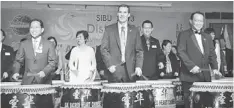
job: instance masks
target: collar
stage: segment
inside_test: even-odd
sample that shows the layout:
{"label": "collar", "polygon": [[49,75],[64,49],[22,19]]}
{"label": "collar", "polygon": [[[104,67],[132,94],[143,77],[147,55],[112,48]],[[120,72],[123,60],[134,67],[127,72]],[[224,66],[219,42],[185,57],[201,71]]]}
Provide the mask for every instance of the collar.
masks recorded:
{"label": "collar", "polygon": [[33,41],[37,40],[35,41],[39,42],[41,41],[41,36],[39,36],[39,37],[35,39],[33,37],[32,40]]}
{"label": "collar", "polygon": [[197,34],[201,35],[201,30],[196,30],[192,28],[192,30],[194,34]]}
{"label": "collar", "polygon": [[123,25],[124,26],[126,30],[127,26],[127,23],[128,25],[127,20],[126,22],[121,24],[121,23],[118,22],[118,26],[120,29]]}
{"label": "collar", "polygon": [[150,36],[148,37],[144,35],[143,35],[145,39],[146,40],[150,40]]}

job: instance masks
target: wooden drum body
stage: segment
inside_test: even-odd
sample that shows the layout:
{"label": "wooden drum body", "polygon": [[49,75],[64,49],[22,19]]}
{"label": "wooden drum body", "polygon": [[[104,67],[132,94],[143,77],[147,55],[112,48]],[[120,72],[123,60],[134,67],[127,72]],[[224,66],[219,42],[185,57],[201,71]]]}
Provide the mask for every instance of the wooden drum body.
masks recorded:
{"label": "wooden drum body", "polygon": [[101,94],[100,96],[102,86],[101,83],[102,82],[88,82],[86,83],[75,84],[69,83],[64,83],[61,87],[63,90],[63,96],[61,102],[61,107],[64,108],[102,108]]}
{"label": "wooden drum body", "polygon": [[37,84],[31,85],[21,85],[17,84],[17,85],[8,84],[4,83],[6,84],[1,84],[1,108],[52,108],[54,107],[52,98],[52,94],[55,93],[55,89],[50,85]]}
{"label": "wooden drum body", "polygon": [[103,108],[151,108],[150,100],[149,95],[150,93],[151,95],[152,90],[151,86],[149,84],[145,84],[127,83],[110,83],[108,84],[104,84],[103,87],[102,92],[104,92],[104,95]]}
{"label": "wooden drum body", "polygon": [[184,99],[182,85],[181,81],[178,80],[180,79],[174,79],[176,80],[172,80],[172,84],[175,85],[175,96],[176,104],[177,108],[183,108],[184,106]]}
{"label": "wooden drum body", "polygon": [[213,82],[194,82],[193,86],[190,88],[191,92],[190,102],[191,102],[190,107],[193,108],[233,108],[234,95],[233,90],[233,82],[231,81],[227,81],[217,80]]}
{"label": "wooden drum body", "polygon": [[165,80],[159,80],[143,81],[137,81],[137,83],[142,83],[149,84],[151,85],[153,89],[152,94],[153,92],[154,102],[154,108],[176,108],[175,95],[175,87],[176,86],[172,85],[172,80],[168,80],[169,79]]}

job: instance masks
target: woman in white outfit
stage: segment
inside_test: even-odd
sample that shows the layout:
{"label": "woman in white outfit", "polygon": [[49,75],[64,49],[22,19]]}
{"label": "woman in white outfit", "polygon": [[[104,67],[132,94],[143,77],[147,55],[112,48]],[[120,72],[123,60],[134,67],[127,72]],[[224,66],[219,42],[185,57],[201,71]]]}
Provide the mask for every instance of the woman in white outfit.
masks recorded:
{"label": "woman in white outfit", "polygon": [[72,49],[69,62],[70,73],[70,77],[69,82],[74,83],[79,83],[92,81],[95,79],[96,73],[96,64],[95,53],[93,48],[87,45],[86,44],[86,43],[88,39],[89,35],[87,31],[81,30],[82,31],[78,31],[76,35],[77,45],[76,47]]}

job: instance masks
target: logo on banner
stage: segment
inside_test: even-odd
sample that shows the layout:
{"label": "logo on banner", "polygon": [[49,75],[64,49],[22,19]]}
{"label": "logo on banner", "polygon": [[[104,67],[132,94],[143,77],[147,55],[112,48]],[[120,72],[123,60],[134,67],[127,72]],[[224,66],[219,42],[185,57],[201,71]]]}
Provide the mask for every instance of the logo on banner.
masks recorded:
{"label": "logo on banner", "polygon": [[23,100],[26,101],[22,104],[24,107],[25,108],[31,108],[31,105],[34,104],[35,104],[33,100],[35,98],[31,95],[27,95],[27,97]]}
{"label": "logo on banner", "polygon": [[28,34],[29,33],[29,29],[31,18],[29,16],[25,15],[18,15],[14,17],[14,18],[10,23],[10,27],[15,34],[20,36],[24,36]]}
{"label": "logo on banner", "polygon": [[17,106],[16,106],[19,101],[17,98],[17,96],[13,96],[13,99],[10,100],[9,103],[11,106],[11,108],[17,108]]}

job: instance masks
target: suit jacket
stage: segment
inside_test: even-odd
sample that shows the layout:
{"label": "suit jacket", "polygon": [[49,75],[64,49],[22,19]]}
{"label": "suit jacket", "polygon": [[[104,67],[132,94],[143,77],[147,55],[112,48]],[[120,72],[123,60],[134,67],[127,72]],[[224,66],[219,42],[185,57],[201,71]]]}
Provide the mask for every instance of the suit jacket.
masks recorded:
{"label": "suit jacket", "polygon": [[8,78],[4,81],[9,81],[9,77],[12,73],[12,67],[14,59],[14,52],[13,48],[4,44],[2,44],[1,55],[1,77],[5,71],[6,72],[8,73]]}
{"label": "suit jacket", "polygon": [[[199,46],[194,33],[192,29],[188,29],[188,30],[183,31],[179,34],[177,42],[178,52],[178,54],[181,59],[181,65],[180,80],[183,81],[189,82],[204,81],[211,81],[211,75],[209,69],[209,64],[210,64],[212,69],[218,69],[215,50],[211,37],[207,34],[203,32],[201,32],[202,42],[204,50],[204,54],[202,54]],[[203,71],[200,73],[194,74],[189,71],[195,66],[197,66],[201,68],[202,69],[207,69],[207,71]]]}
{"label": "suit jacket", "polygon": [[164,77],[161,78],[167,78],[171,79],[176,78],[174,75],[175,72],[178,72],[179,74],[179,69],[180,67],[179,62],[176,57],[176,55],[171,52],[170,52],[168,56],[170,60],[171,64],[172,72],[170,73],[166,73],[166,56],[164,53],[163,56],[160,57],[163,57],[159,59],[163,59],[159,61],[162,61],[164,65],[164,67],[162,70],[161,68],[159,73],[163,72],[165,74]]}
{"label": "suit jacket", "polygon": [[[36,82],[36,83],[43,84],[51,84],[52,82],[51,83],[52,78],[51,73],[54,72],[57,64],[57,62],[54,45],[49,41],[43,38],[42,37],[39,45],[42,46],[42,51],[41,53],[37,53],[36,56],[35,56],[32,43],[32,39],[29,39],[21,43],[19,50],[18,50],[14,64],[15,69],[14,72],[17,73],[19,72],[20,68],[23,63],[25,64],[25,70],[22,82],[22,84],[28,85],[26,84],[32,84]],[[28,74],[36,74],[40,72],[41,71],[45,72],[46,76],[42,78],[41,78],[38,76],[31,76]]]}
{"label": "suit jacket", "polygon": [[[118,27],[118,23],[116,23],[106,27],[105,30],[102,41],[101,48],[101,52],[103,60],[107,68],[108,68],[113,65],[116,65],[121,63],[121,50],[119,34]],[[136,67],[140,67],[142,70],[143,60],[143,51],[140,36],[139,30],[133,25],[128,24],[127,39],[125,51],[125,58],[127,71],[129,76],[131,76],[134,72],[135,74],[135,69]],[[114,75],[115,77],[113,78],[122,78],[123,76],[124,75],[120,72],[117,71],[113,73],[108,72],[108,79],[113,80],[111,79]]]}
{"label": "suit jacket", "polygon": [[99,75],[101,70],[104,70],[104,76],[102,76],[100,75],[101,79],[104,79],[102,80],[107,79],[106,72],[108,71],[104,63],[101,55],[101,50],[100,52],[101,45],[97,46],[95,55],[96,59],[97,67],[96,66],[98,73],[99,71]]}
{"label": "suit jacket", "polygon": [[141,36],[142,46],[144,53],[143,67],[142,69],[143,75],[150,79],[155,80],[159,78],[159,76],[158,63],[160,62],[159,59],[160,54],[162,54],[162,52],[160,48],[160,45],[159,40],[151,36],[150,37],[150,46],[148,51],[148,49],[145,37],[143,36],[145,35]]}

